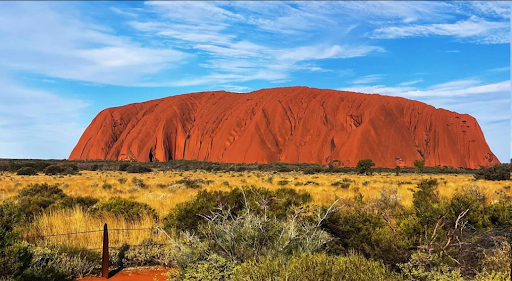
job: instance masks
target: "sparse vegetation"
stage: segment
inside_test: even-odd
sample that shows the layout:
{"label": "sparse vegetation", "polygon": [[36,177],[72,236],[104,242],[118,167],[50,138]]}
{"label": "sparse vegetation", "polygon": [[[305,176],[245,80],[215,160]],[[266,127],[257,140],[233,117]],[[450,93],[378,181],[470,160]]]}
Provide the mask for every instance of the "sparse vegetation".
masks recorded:
{"label": "sparse vegetation", "polygon": [[475,179],[482,179],[495,181],[506,180],[510,180],[511,169],[511,165],[509,164],[498,164],[490,167],[482,167],[478,170],[476,171],[475,175]]}
{"label": "sparse vegetation", "polygon": [[370,159],[364,159],[357,162],[356,168],[359,174],[361,174],[372,175],[373,173],[372,167],[376,166],[375,165],[375,163]]}
{"label": "sparse vegetation", "polygon": [[418,174],[423,172],[425,165],[425,160],[421,159],[419,159],[414,161],[415,172],[418,173]]}
{"label": "sparse vegetation", "polygon": [[[304,280],[311,274],[327,278],[340,267],[345,280],[361,280],[366,272],[384,280],[509,280],[506,271],[510,264],[511,189],[509,181],[490,181],[484,178],[476,180],[472,175],[430,174],[427,166],[422,174],[412,174],[406,170],[397,179],[392,170],[382,174],[376,167],[372,175],[350,173],[342,176],[335,172],[316,173],[264,171],[265,165],[253,172],[241,171],[216,172],[196,171],[156,171],[131,177],[126,185],[127,172],[109,171],[109,164],[102,165],[102,171],[83,170],[78,174],[64,176],[39,174],[31,176],[16,175],[18,169],[0,176],[8,203],[18,215],[13,216],[15,228],[6,227],[9,237],[14,237],[1,250],[12,276],[17,275],[19,280],[64,280],[97,272],[100,263],[84,249],[97,249],[100,233],[83,234],[71,239],[65,236],[42,239],[43,235],[100,229],[105,221],[111,229],[138,228],[143,230],[127,232],[111,231],[112,263],[129,266],[160,265],[175,267],[175,280],[200,280],[218,277],[225,280],[257,280],[262,275],[277,279]],[[165,226],[166,234],[157,230],[159,225]],[[289,166],[283,165],[280,169],[287,170]]]}

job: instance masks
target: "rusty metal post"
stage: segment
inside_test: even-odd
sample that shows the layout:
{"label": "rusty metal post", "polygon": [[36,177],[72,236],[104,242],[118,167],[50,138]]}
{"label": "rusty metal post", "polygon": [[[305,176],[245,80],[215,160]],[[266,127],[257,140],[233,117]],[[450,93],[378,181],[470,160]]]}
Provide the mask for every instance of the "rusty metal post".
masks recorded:
{"label": "rusty metal post", "polygon": [[108,239],[108,232],[107,225],[105,222],[104,226],[103,239],[103,245],[102,264],[102,277],[104,277],[108,279],[109,259]]}

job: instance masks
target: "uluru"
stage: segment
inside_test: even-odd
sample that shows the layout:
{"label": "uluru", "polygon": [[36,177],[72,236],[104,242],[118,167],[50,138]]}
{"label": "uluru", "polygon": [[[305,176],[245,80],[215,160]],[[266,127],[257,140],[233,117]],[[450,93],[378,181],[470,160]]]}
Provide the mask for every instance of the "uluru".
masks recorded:
{"label": "uluru", "polygon": [[412,166],[415,160],[424,159],[427,166],[446,166],[460,168],[474,168],[500,163],[488,146],[477,120],[470,115],[457,113],[404,98],[306,87],[285,87],[258,90],[248,93],[238,93],[219,91],[191,93],[106,109],[100,112],[90,124],[69,156],[69,160],[91,160],[96,159],[140,161],[145,162],[184,159],[230,163],[268,163],[273,162],[335,164],[341,166],[354,167],[360,159],[372,159],[378,167]]}

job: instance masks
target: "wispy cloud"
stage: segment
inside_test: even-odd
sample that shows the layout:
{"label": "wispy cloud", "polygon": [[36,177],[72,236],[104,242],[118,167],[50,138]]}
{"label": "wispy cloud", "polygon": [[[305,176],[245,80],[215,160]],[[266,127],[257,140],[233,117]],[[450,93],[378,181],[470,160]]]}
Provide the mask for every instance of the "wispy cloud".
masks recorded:
{"label": "wispy cloud", "polygon": [[404,82],[397,84],[400,86],[410,86],[415,84],[420,83],[424,81],[423,79],[419,79],[415,80]]}
{"label": "wispy cloud", "polygon": [[472,15],[468,20],[463,20],[452,23],[421,24],[385,27],[379,28],[370,33],[368,37],[375,39],[390,39],[412,37],[423,37],[435,35],[440,36],[452,36],[457,38],[469,40],[469,41],[484,44],[501,44],[510,42],[510,24],[505,22],[495,22],[486,20]]}
{"label": "wispy cloud", "polygon": [[382,79],[384,75],[380,74],[375,74],[371,75],[368,75],[360,77],[350,82],[352,84],[367,84],[376,82]]}
{"label": "wispy cloud", "polygon": [[479,95],[493,93],[505,93],[510,92],[510,80],[496,83],[487,84],[483,84],[479,81],[471,79],[464,80],[459,80],[438,84],[422,89],[406,85],[391,86],[379,85],[360,85],[342,88],[341,90],[369,93],[374,93],[386,95],[407,97],[411,98],[420,97],[452,97],[474,95]]}
{"label": "wispy cloud", "polygon": [[28,88],[16,82],[10,77],[0,72],[0,101],[0,136],[0,156],[6,158],[66,158],[68,153],[80,136],[86,124],[82,124],[79,120],[79,112],[90,104],[78,99],[68,98],[49,92]]}
{"label": "wispy cloud", "polygon": [[107,84],[124,85],[134,84],[145,76],[176,65],[188,57],[185,53],[171,48],[153,47],[143,45],[134,41],[129,38],[115,35],[109,28],[82,20],[75,9],[67,5],[58,5],[54,3],[41,2],[35,3],[11,2],[2,4],[0,11],[0,36],[3,42],[0,46],[0,63],[11,70],[26,71],[52,77]]}

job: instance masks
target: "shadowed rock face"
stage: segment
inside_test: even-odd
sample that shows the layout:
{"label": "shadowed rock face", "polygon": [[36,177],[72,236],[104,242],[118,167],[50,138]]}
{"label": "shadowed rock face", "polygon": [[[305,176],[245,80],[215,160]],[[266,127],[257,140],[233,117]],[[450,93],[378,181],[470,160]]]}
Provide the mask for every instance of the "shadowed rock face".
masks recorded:
{"label": "shadowed rock face", "polygon": [[97,115],[83,134],[70,156],[70,160],[108,159],[113,160],[162,161],[177,159],[193,159],[205,161],[237,163],[267,163],[274,162],[335,164],[352,167],[361,159],[370,158],[380,167],[412,166],[416,159],[425,159],[427,166],[443,166],[476,168],[499,162],[488,147],[478,123],[472,116],[435,108],[423,103],[402,98],[302,87],[290,87],[258,90],[247,94],[232,93],[223,91],[186,94],[113,108],[105,109]]}

